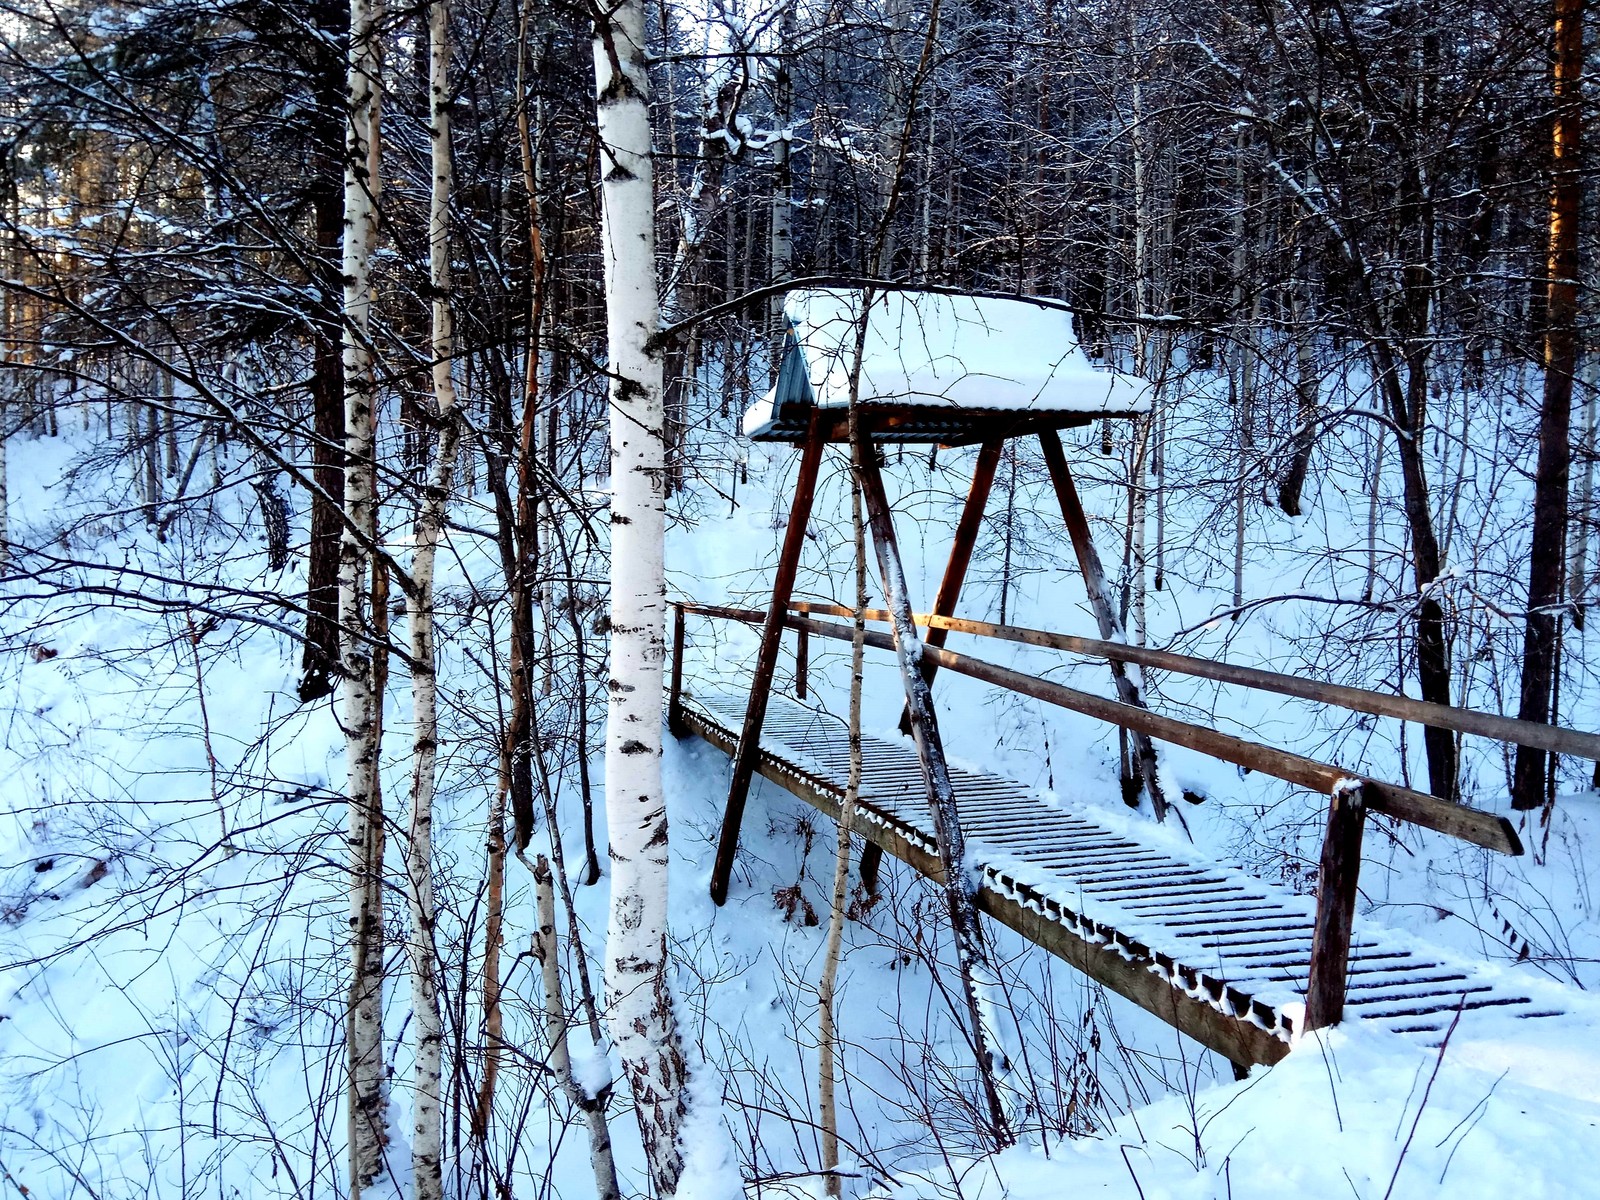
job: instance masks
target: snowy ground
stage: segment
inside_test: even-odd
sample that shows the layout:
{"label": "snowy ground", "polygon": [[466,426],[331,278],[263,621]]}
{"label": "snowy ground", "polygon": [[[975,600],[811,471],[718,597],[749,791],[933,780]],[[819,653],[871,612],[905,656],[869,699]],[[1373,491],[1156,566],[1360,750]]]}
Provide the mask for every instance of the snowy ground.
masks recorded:
{"label": "snowy ground", "polygon": [[[341,925],[340,742],[328,708],[293,705],[296,652],[270,625],[194,625],[180,612],[114,610],[91,597],[29,599],[16,589],[5,601],[0,763],[0,1166],[33,1196],[340,1195],[343,1135],[338,1079]],[[841,1002],[844,1138],[852,1192],[902,1197],[1358,1197],[1600,1196],[1600,1029],[1578,988],[1600,984],[1600,797],[1562,796],[1540,856],[1508,861],[1411,829],[1368,838],[1361,914],[1526,976],[1565,982],[1579,1016],[1427,1047],[1348,1027],[1301,1046],[1281,1065],[1235,1084],[1225,1064],[1006,933],[995,939],[1012,1003],[1029,1142],[990,1160],[966,1131],[973,1084],[933,968],[944,955],[937,896],[893,870],[882,902],[847,924]],[[681,1014],[702,1064],[696,1094],[723,1102],[694,1145],[695,1196],[723,1200],[738,1168],[752,1193],[816,1192],[814,1004],[833,834],[806,806],[765,783],[754,790],[730,904],[713,909],[705,888],[728,760],[693,739],[667,746]],[[1275,604],[1236,622],[1205,620],[1227,602],[1228,516],[1195,494],[1174,496],[1168,515],[1166,588],[1151,594],[1152,641],[1239,661],[1394,687],[1395,645],[1313,605]],[[710,479],[687,490],[668,550],[674,590],[702,600],[762,601],[783,522],[792,454],[735,444],[722,429],[705,433]],[[113,477],[92,471],[64,483],[83,444],[66,439],[12,441],[13,524],[20,530],[81,515],[71,548],[214,583],[295,590],[303,581],[266,574],[259,545],[194,537],[158,547],[139,524],[95,517],[118,506]],[[937,692],[950,751],[1119,818],[1114,738],[1094,722],[941,676]],[[963,613],[1006,619],[1075,633],[1092,630],[1032,452],[1003,468],[985,535],[993,549],[1012,528],[1012,561],[987,551],[974,565]],[[1303,890],[1310,888],[1323,801],[1177,751],[1170,769],[1210,799],[1183,812],[1197,848]],[[1365,513],[1358,465],[1334,453],[1307,519],[1254,508],[1246,596],[1359,591]],[[1393,777],[1420,769],[1420,748],[1388,723],[1336,727],[1301,704],[1160,679],[1159,704],[1176,715],[1214,712],[1222,727]],[[588,1195],[587,1150],[564,1102],[519,1059],[503,1094],[520,1195]],[[889,463],[914,590],[933,594],[973,452],[918,452]],[[439,825],[441,892],[459,942],[473,939],[487,786],[469,739],[448,751]],[[826,465],[798,592],[843,601],[850,575],[841,457]],[[696,686],[735,688],[753,630],[695,622],[689,664]],[[1083,437],[1084,491],[1106,559],[1116,559],[1119,492]],[[1515,497],[1486,484],[1463,588],[1514,524]],[[1010,646],[983,646],[984,656],[1103,691],[1105,668]],[[899,711],[892,665],[880,654],[868,670],[868,728],[889,733]],[[510,973],[512,1039],[538,1056],[526,959]],[[391,681],[389,796],[401,796],[407,708],[402,681]],[[1475,804],[1505,805],[1497,749],[1470,746]],[[812,681],[821,702],[843,712],[842,654],[814,644]],[[406,987],[390,987],[388,1022],[404,1128]],[[514,867],[510,945],[524,946],[532,918],[525,873]],[[493,703],[464,653],[450,652],[444,675],[469,697]],[[484,547],[461,536],[441,586],[458,585],[483,562]],[[605,885],[577,893],[594,951],[605,922]],[[642,1186],[630,1116],[613,1111],[624,1175]],[[1174,450],[1171,473],[1204,474],[1204,429]],[[1475,705],[1494,708],[1506,681],[1488,670],[1467,683]],[[452,1023],[473,1027],[472,1001],[451,983]],[[1570,723],[1588,728],[1581,690]]]}

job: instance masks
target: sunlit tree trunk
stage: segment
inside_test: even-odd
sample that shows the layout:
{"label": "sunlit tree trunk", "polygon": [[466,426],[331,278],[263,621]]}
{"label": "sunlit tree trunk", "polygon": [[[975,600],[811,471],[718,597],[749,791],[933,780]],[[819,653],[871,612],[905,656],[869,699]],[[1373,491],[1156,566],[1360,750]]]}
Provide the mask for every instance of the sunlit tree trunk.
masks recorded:
{"label": "sunlit tree trunk", "polygon": [[[1583,48],[1583,0],[1556,0],[1554,23],[1554,121],[1552,135],[1554,173],[1549,209],[1544,382],[1534,494],[1532,539],[1519,718],[1549,723],[1557,670],[1570,480],[1570,433],[1573,386],[1579,353],[1578,315],[1579,233],[1582,158],[1581,151]],[[1516,751],[1512,793],[1513,807],[1524,810],[1540,807],[1546,796],[1546,751],[1520,745]]]}

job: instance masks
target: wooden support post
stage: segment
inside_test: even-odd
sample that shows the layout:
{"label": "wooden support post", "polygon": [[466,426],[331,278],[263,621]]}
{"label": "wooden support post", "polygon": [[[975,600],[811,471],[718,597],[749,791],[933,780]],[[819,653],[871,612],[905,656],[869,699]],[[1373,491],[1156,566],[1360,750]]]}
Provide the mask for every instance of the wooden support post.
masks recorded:
{"label": "wooden support post", "polygon": [[797,699],[803,701],[807,699],[808,689],[809,645],[809,632],[802,629],[797,632],[795,659],[795,695]]}
{"label": "wooden support post", "polygon": [[817,428],[815,416],[805,445],[775,579],[772,598],[763,629],[745,720],[737,750],[711,880],[711,898],[719,906],[726,902],[745,803],[759,752],[759,743],[782,635],[813,500],[824,443]]}
{"label": "wooden support post", "polygon": [[1362,841],[1366,808],[1366,784],[1356,780],[1342,781],[1332,790],[1326,835],[1321,854],[1314,930],[1306,1003],[1306,1029],[1315,1029],[1339,1024],[1343,1014],[1354,910],[1357,900]]}
{"label": "wooden support post", "polygon": [[[970,562],[1003,447],[1003,440],[997,439],[982,443],[968,495],[953,538],[951,554],[931,611],[941,616],[953,616]],[[943,647],[949,635],[946,629],[930,628],[925,639],[926,644]],[[938,664],[924,661],[921,672],[931,686]],[[903,710],[899,726],[902,734],[911,734],[910,712]]]}
{"label": "wooden support post", "polygon": [[[1044,455],[1086,586],[1089,601],[1104,640],[1124,643],[1126,639],[1100,559],[1093,543],[1086,516],[1069,469],[1057,431],[1046,429],[1039,434]],[[1158,761],[1153,744],[1147,735],[1133,731],[1134,756],[1157,819],[1165,820],[1167,800],[1159,779]],[[1123,663],[1112,661],[1111,667],[1115,686],[1122,703],[1145,708],[1140,684]]]}
{"label": "wooden support post", "polygon": [[882,857],[882,848],[869,840],[863,848],[859,862],[859,877],[862,888],[870,895],[875,895],[878,891]]}
{"label": "wooden support post", "polygon": [[[951,555],[935,599],[933,611],[944,616],[954,615],[1003,448],[1003,438],[982,443],[967,498],[953,538]],[[876,894],[882,857],[882,849],[869,841],[863,849],[859,868],[861,884],[869,894]],[[942,647],[948,638],[948,630],[930,628],[925,639],[927,645]],[[898,728],[904,736],[912,733],[911,713],[908,705],[902,712]],[[935,661],[923,660],[922,675],[931,686],[937,667]]]}
{"label": "wooden support post", "polygon": [[681,603],[673,603],[673,643],[668,710],[668,728],[673,736],[679,738],[686,736],[687,727],[683,724],[681,706],[683,660],[685,645],[685,613]]}
{"label": "wooden support post", "polygon": [[858,434],[852,448],[893,630],[893,639],[930,806],[935,837],[943,869],[944,887],[967,1009],[968,1032],[982,1078],[992,1131],[998,1146],[1004,1147],[1014,1140],[995,1077],[997,1065],[991,1051],[978,989],[994,976],[988,964],[977,916],[974,883],[966,867],[964,837],[932,702],[931,687],[922,672],[922,645],[914,620],[888,501],[870,435]]}

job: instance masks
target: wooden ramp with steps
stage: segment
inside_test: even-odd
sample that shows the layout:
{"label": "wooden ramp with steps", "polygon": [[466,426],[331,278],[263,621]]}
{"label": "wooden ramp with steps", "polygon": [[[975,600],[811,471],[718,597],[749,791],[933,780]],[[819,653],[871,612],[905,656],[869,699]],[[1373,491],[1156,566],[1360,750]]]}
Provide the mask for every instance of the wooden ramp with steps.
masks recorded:
{"label": "wooden ramp with steps", "polygon": [[[1113,831],[1091,817],[1048,803],[1028,787],[1001,776],[950,766],[970,858],[981,867],[978,908],[1241,1067],[1279,1060],[1303,1025],[1303,1002],[1311,957],[1314,908],[1311,900],[1228,867],[1185,860]],[[1460,1010],[1494,1010],[1520,1018],[1558,1015],[1553,1006],[1502,980],[1488,964],[1470,964],[1420,946],[1410,937],[1363,923],[1351,944],[1345,1014],[1436,1043]],[[863,737],[863,785],[854,832],[932,878],[942,879],[919,760],[911,741]],[[837,820],[848,766],[847,734],[842,721],[774,696],[769,703],[755,770]],[[746,709],[746,697],[684,694],[676,713],[682,725],[733,756]]]}

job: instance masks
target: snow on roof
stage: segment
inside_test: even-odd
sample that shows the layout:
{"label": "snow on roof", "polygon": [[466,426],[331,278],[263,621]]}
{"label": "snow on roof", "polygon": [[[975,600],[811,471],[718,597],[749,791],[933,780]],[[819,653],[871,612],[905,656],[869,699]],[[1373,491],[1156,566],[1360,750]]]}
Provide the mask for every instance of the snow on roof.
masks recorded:
{"label": "snow on roof", "polygon": [[[1018,300],[894,290],[873,294],[862,352],[859,399],[864,403],[915,405],[949,411],[1124,415],[1148,411],[1150,386],[1145,381],[1091,365],[1074,334],[1070,313]],[[794,341],[776,388],[746,413],[744,432],[756,437],[795,403],[847,408],[850,397],[850,381],[866,293],[852,289],[804,289],[789,293],[784,308]]]}

